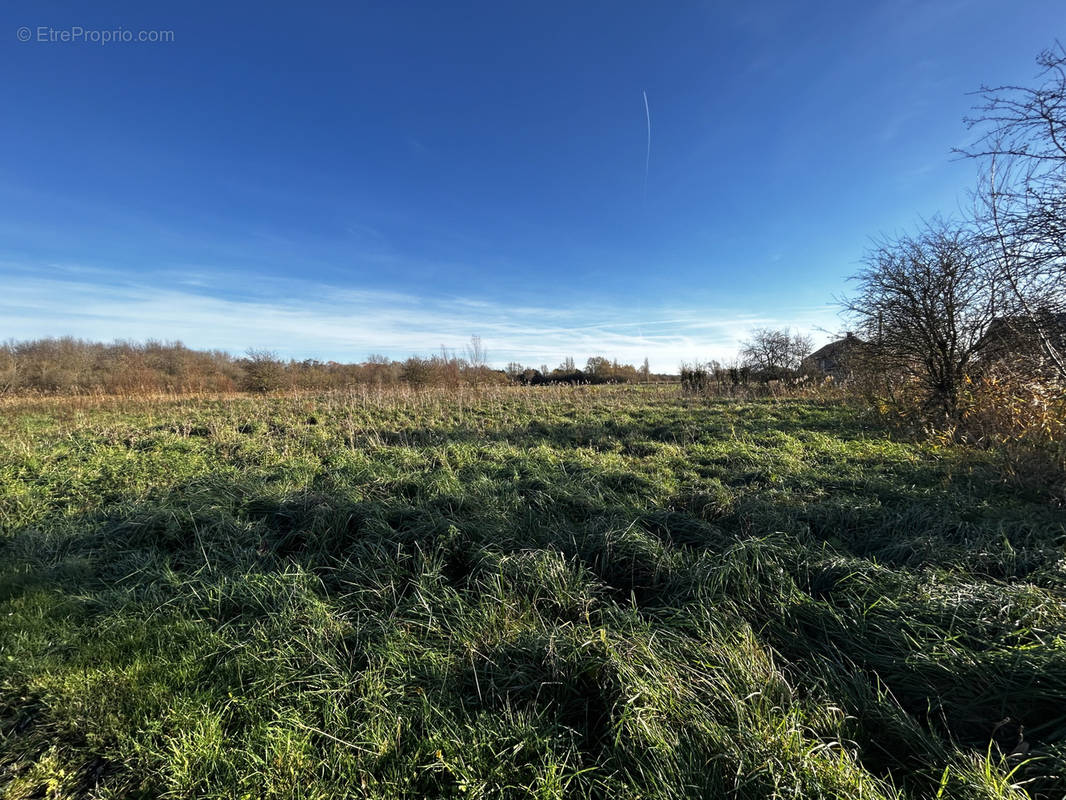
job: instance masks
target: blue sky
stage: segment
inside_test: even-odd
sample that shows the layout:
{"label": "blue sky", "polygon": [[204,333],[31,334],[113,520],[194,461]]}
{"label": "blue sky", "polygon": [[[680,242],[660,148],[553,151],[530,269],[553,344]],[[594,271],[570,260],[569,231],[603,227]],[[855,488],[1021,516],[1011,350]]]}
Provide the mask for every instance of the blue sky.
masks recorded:
{"label": "blue sky", "polygon": [[[549,363],[601,353],[672,372],[683,359],[729,358],[751,327],[789,325],[824,341],[845,325],[833,305],[872,235],[904,229],[919,216],[960,209],[976,165],[953,160],[950,150],[968,139],[962,119],[981,83],[1033,82],[1036,53],[1064,34],[1062,2],[982,0],[948,2],[674,3],[171,3],[6,2],[0,12],[0,292],[0,339],[69,334],[94,339],[180,339],[193,347],[273,349],[286,356],[360,360],[371,352],[401,357],[482,337],[493,362]],[[172,41],[100,43],[90,31],[172,31]],[[648,157],[644,91],[652,119]],[[51,41],[80,27],[80,41]]]}

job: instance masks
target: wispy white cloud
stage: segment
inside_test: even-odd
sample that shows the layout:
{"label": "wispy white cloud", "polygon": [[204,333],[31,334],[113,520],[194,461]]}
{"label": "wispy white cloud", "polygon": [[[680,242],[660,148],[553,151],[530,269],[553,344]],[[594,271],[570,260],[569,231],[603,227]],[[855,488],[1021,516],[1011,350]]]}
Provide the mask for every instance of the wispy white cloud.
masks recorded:
{"label": "wispy white cloud", "polygon": [[513,306],[480,298],[444,297],[429,299],[399,292],[363,290],[291,280],[265,279],[249,284],[247,275],[227,285],[225,274],[216,273],[209,279],[202,273],[156,275],[150,280],[72,266],[31,268],[0,264],[0,337],[20,339],[64,335],[100,340],[149,338],[184,341],[188,346],[241,352],[250,347],[272,349],[285,357],[360,360],[373,351],[397,358],[436,351],[441,345],[459,349],[473,333],[482,337],[493,363],[500,365],[512,360],[553,366],[569,355],[580,361],[596,353],[633,363],[648,357],[654,370],[673,371],[681,361],[733,358],[739,342],[755,327],[788,325],[810,333],[839,327],[832,307],[795,308],[774,316],[743,308],[645,308],[641,311],[586,304],[566,304],[553,307]]}

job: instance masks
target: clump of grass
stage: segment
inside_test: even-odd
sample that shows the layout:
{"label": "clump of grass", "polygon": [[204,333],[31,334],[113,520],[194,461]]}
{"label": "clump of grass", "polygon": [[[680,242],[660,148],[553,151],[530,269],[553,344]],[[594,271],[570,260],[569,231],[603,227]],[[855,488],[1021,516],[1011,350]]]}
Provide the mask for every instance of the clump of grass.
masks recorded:
{"label": "clump of grass", "polygon": [[122,402],[86,398],[8,402],[0,426],[0,786],[7,797],[623,797],[1054,798],[1066,792],[1064,522],[1054,505],[1001,479],[994,452],[902,441],[845,406],[821,401],[706,401],[660,387],[544,387],[537,391],[365,392],[319,397],[207,398]]}

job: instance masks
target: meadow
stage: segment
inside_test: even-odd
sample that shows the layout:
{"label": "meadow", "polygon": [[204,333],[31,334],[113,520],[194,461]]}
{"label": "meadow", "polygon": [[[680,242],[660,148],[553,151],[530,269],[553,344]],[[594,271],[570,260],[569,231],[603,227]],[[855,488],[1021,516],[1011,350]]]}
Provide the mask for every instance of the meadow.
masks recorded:
{"label": "meadow", "polygon": [[1066,795],[1066,517],[1042,487],[1007,473],[995,452],[908,439],[862,410],[838,401],[783,399],[743,402],[682,397],[675,386],[362,391],[315,396],[7,399],[0,406],[0,794],[8,798],[253,798],[416,797],[1058,798]]}

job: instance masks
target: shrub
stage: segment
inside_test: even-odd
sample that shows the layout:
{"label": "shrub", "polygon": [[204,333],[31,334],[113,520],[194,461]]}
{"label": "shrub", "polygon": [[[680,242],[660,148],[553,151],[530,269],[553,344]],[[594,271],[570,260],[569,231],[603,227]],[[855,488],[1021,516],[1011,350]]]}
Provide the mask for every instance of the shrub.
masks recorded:
{"label": "shrub", "polygon": [[708,393],[712,384],[712,374],[705,364],[697,363],[681,365],[680,372],[682,391],[688,394],[700,395]]}
{"label": "shrub", "polygon": [[994,449],[1002,455],[1005,474],[1014,482],[1032,490],[1049,491],[1058,502],[1066,501],[1066,387],[1056,380],[1026,378],[1019,374],[1000,369],[966,382],[961,397],[959,422],[949,433],[957,440]]}
{"label": "shrub", "polygon": [[277,390],[283,387],[284,381],[284,367],[273,352],[262,350],[249,350],[246,358],[241,361],[244,373],[242,388],[249,392],[264,393]]}

